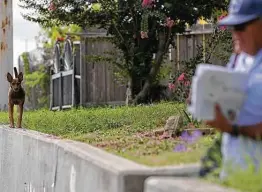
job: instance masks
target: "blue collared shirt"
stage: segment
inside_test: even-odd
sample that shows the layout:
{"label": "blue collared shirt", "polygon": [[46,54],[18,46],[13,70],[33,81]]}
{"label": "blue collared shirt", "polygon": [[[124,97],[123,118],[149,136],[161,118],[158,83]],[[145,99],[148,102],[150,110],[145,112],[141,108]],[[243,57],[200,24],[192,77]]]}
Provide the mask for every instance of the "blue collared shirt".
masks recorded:
{"label": "blue collared shirt", "polygon": [[243,126],[254,125],[262,122],[262,48],[255,57],[253,66],[249,72],[249,80],[246,86],[247,96],[247,97],[240,112],[237,124],[241,126]]}
{"label": "blue collared shirt", "polygon": [[[253,59],[252,65],[247,64],[245,61],[250,58],[247,54],[241,53],[238,58],[236,64],[236,68],[233,70],[244,70],[249,73],[249,79],[246,85],[242,85],[246,88],[247,97],[239,114],[236,122],[239,126],[254,125],[262,122],[262,49]],[[227,133],[223,133],[222,142],[222,153],[223,157],[221,177],[223,180],[228,174],[228,168],[233,168],[233,170],[240,170],[237,168],[246,168],[249,162],[254,163],[255,167],[259,167],[260,161],[262,161],[262,141],[256,141],[250,138],[246,137],[233,137]],[[229,64],[227,66],[228,68],[232,68],[232,64],[236,55],[233,55],[230,60]]]}

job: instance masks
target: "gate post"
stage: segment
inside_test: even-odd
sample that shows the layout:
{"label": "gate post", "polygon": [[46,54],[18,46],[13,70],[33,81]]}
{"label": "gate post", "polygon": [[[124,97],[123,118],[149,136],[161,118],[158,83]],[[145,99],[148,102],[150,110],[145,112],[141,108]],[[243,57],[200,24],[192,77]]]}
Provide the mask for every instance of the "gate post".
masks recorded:
{"label": "gate post", "polygon": [[0,94],[0,110],[7,110],[8,98],[8,91],[9,85],[7,81],[6,74],[8,72],[13,73],[13,27],[12,0],[1,0],[0,3],[0,85],[1,89]]}

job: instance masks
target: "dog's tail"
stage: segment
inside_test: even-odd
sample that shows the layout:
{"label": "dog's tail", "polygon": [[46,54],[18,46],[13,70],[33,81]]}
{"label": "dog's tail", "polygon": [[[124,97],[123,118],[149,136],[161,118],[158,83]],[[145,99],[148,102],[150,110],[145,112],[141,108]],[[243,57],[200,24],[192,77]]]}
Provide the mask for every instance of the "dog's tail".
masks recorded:
{"label": "dog's tail", "polygon": [[18,78],[18,72],[16,67],[14,67],[15,78]]}

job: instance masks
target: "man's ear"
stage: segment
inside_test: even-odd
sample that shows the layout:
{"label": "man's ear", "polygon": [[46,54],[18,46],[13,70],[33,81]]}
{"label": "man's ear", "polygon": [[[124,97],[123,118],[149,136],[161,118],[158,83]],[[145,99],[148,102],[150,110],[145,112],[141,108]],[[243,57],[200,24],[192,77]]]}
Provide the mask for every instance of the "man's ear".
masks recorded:
{"label": "man's ear", "polygon": [[7,76],[7,81],[11,83],[13,81],[13,77],[12,76],[8,71]]}
{"label": "man's ear", "polygon": [[18,76],[18,79],[21,83],[23,80],[23,73],[21,71]]}

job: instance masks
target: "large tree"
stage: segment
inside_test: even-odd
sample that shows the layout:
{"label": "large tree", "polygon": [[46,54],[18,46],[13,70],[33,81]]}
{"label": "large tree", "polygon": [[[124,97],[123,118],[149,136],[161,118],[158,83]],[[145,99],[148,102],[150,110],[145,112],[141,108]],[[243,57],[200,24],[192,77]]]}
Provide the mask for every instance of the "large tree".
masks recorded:
{"label": "large tree", "polygon": [[124,61],[119,62],[115,61],[114,64],[128,76],[132,99],[136,103],[144,102],[152,87],[157,83],[156,80],[165,56],[169,49],[170,44],[174,46],[173,42],[173,38],[176,33],[181,33],[184,31],[186,22],[190,25],[194,24],[200,16],[210,19],[212,14],[215,9],[225,9],[227,4],[226,0],[216,1],[218,0],[150,0],[123,0],[119,1],[113,0],[101,0],[94,2],[83,0],[44,0],[40,1],[32,0],[20,0],[22,7],[32,11],[23,16],[28,20],[33,21],[45,26],[62,25],[75,24],[83,28],[87,28],[93,26],[106,29],[109,34],[113,36],[112,41],[115,45],[123,54]]}

